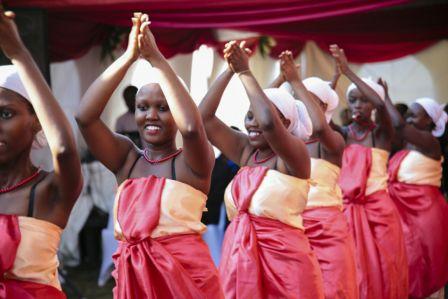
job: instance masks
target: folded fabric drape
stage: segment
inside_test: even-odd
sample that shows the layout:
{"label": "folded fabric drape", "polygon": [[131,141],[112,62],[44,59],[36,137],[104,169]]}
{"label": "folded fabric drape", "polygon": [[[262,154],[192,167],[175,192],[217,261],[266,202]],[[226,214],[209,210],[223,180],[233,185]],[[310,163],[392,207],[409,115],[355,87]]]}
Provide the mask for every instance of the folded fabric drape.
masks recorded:
{"label": "folded fabric drape", "polygon": [[417,3],[405,0],[364,1],[360,0],[329,1],[321,0],[312,1],[296,0],[271,1],[267,0],[226,0],[218,1],[184,0],[173,1],[113,0],[104,1],[76,0],[55,1],[45,0],[6,0],[5,5],[9,8],[42,8],[48,10],[49,46],[51,61],[61,61],[82,56],[94,45],[101,43],[113,26],[131,27],[130,17],[135,10],[150,13],[154,33],[159,47],[167,58],[177,54],[192,52],[202,44],[219,46],[220,42],[215,39],[212,29],[228,29],[252,31],[271,36],[277,40],[277,44],[272,51],[272,56],[277,56],[281,51],[292,48],[297,55],[307,40],[315,40],[321,48],[327,48],[329,44],[337,42],[346,52],[352,62],[371,62],[388,60],[415,53],[448,36],[448,30],[445,21],[448,3],[426,3],[422,1]]}

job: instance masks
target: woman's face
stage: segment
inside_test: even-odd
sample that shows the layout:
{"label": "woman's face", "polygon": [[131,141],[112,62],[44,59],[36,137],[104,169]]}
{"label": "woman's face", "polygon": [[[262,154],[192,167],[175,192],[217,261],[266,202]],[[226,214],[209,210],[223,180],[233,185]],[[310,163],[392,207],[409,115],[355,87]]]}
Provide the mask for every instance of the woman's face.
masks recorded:
{"label": "woman's face", "polygon": [[35,135],[40,129],[40,124],[30,104],[25,99],[15,92],[0,87],[0,164],[8,163],[25,152],[28,153],[31,148]]}
{"label": "woman's face", "polygon": [[430,131],[434,128],[434,124],[432,120],[421,105],[417,103],[412,103],[409,108],[407,113],[407,117],[406,119],[407,123],[412,125],[416,128],[420,130],[425,130]]}
{"label": "woman's face", "polygon": [[[263,135],[263,131],[259,127],[259,125],[254,116],[252,108],[252,104],[246,114],[245,121],[245,127],[248,133],[249,137],[249,141],[251,145],[255,148],[263,149],[270,146],[266,140]],[[290,125],[290,121],[284,117],[282,113],[276,108],[276,110],[283,124],[286,128]]]}
{"label": "woman's face", "polygon": [[177,131],[177,127],[168,105],[168,104],[159,84],[152,83],[144,86],[139,90],[136,96],[136,101],[135,118],[139,132],[145,142],[154,145],[163,145],[175,141]]}
{"label": "woman's face", "polygon": [[365,122],[369,122],[371,118],[372,112],[374,108],[373,104],[369,102],[361,92],[356,88],[349,92],[348,99],[348,105],[350,110],[352,114],[352,119],[356,122],[362,121]]}

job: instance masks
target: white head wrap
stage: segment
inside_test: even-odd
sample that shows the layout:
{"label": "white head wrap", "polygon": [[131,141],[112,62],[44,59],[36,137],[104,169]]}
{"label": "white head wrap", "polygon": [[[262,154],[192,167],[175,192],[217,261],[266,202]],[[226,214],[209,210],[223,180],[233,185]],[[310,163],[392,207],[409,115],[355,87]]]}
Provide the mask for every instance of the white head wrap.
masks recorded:
{"label": "white head wrap", "polygon": [[[33,164],[44,169],[48,171],[52,169],[51,155],[52,154],[48,155],[49,151],[47,144],[48,145],[45,135],[41,129],[35,136],[35,140],[33,142],[31,151],[30,156]],[[28,101],[29,101],[29,96],[22,82],[15,66],[13,65],[7,65],[3,66],[0,66],[0,87],[7,89],[16,93],[20,95]]]}
{"label": "white head wrap", "polygon": [[316,96],[324,103],[328,105],[325,112],[325,116],[328,123],[330,122],[333,114],[339,103],[339,99],[337,93],[330,87],[330,83],[321,79],[317,77],[310,77],[302,81],[309,92],[313,93]]}
{"label": "white head wrap", "polygon": [[444,110],[444,106],[440,104],[434,100],[430,98],[424,97],[425,98],[420,98],[414,101],[422,106],[426,112],[430,117],[434,123],[436,127],[432,131],[432,135],[436,137],[442,136],[445,130],[445,127],[448,120],[448,115]]}
{"label": "white head wrap", "polygon": [[[282,87],[280,88],[272,88],[264,90],[267,96],[282,113],[285,117],[291,121],[290,127],[289,131],[294,135],[302,139],[307,140],[312,133],[312,124],[306,108],[303,103],[295,99],[288,91],[288,87]],[[279,104],[278,106],[277,103],[277,97]],[[279,105],[283,105],[282,109]],[[285,113],[289,113],[288,117]],[[272,94],[272,97],[268,94]]]}
{"label": "white head wrap", "polygon": [[29,101],[29,97],[27,92],[24,86],[14,65],[3,65],[5,66],[0,66],[0,87],[13,91],[21,96]]}
{"label": "white head wrap", "polygon": [[[144,85],[151,84],[155,83],[160,84],[160,74],[157,69],[152,67],[150,63],[145,60],[139,60],[134,70],[132,78],[130,83],[135,86],[140,90]],[[181,83],[188,92],[189,90],[184,80],[181,77],[177,76]]]}
{"label": "white head wrap", "polygon": [[[379,84],[375,82],[370,78],[362,78],[362,80],[378,94],[383,101],[385,100],[385,92],[383,87]],[[347,100],[349,96],[349,93],[353,90],[357,88],[357,86],[353,83],[351,83],[348,88],[346,94],[346,96]]]}

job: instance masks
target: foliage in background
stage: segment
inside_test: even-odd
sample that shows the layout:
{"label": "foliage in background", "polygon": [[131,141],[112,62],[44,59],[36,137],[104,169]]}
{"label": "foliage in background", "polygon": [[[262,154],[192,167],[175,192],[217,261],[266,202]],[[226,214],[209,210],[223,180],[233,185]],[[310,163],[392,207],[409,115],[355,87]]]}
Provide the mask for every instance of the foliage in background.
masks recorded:
{"label": "foliage in background", "polygon": [[102,62],[108,58],[113,62],[116,58],[113,52],[117,49],[122,46],[126,39],[129,32],[130,28],[126,27],[111,26],[109,31],[107,35],[102,44],[101,55]]}
{"label": "foliage in background", "polygon": [[258,47],[261,55],[262,55],[263,58],[267,56],[271,51],[271,50],[276,44],[276,42],[274,38],[269,36],[260,36],[259,39],[259,43]]}

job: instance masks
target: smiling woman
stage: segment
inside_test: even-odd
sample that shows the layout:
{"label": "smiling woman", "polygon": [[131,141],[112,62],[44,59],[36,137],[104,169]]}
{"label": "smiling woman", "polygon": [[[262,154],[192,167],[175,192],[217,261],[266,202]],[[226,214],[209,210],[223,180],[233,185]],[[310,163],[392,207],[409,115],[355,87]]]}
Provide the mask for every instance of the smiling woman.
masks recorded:
{"label": "smiling woman", "polygon": [[[89,88],[83,98],[76,119],[91,151],[102,163],[114,173],[120,185],[115,201],[115,237],[121,242],[114,256],[116,287],[114,291],[114,298],[223,298],[217,271],[207,248],[200,235],[205,229],[201,219],[209,189],[214,157],[212,148],[208,143],[199,112],[184,85],[176,75],[158,49],[149,27],[148,15],[134,14],[127,51],[111,65]],[[140,150],[125,136],[111,132],[101,120],[100,116],[112,94],[131,66],[139,56],[150,62],[154,70],[154,77],[149,71],[147,80],[139,89],[136,96],[135,118],[139,132],[144,142],[144,149]],[[184,149],[177,149],[175,138],[178,130],[182,138]]]}
{"label": "smiling woman", "polygon": [[[23,45],[14,22],[14,12],[4,12],[0,2],[0,47],[5,55],[12,60],[13,65],[0,67],[0,240],[0,298],[66,298],[60,287],[57,271],[58,259],[56,254],[62,231],[66,224],[72,208],[80,192],[82,185],[82,179],[79,160],[71,128],[61,108],[51,92],[27,49]],[[42,129],[47,137],[55,168],[55,172],[46,172],[33,165],[30,156],[31,149],[37,141],[37,136]]]}

